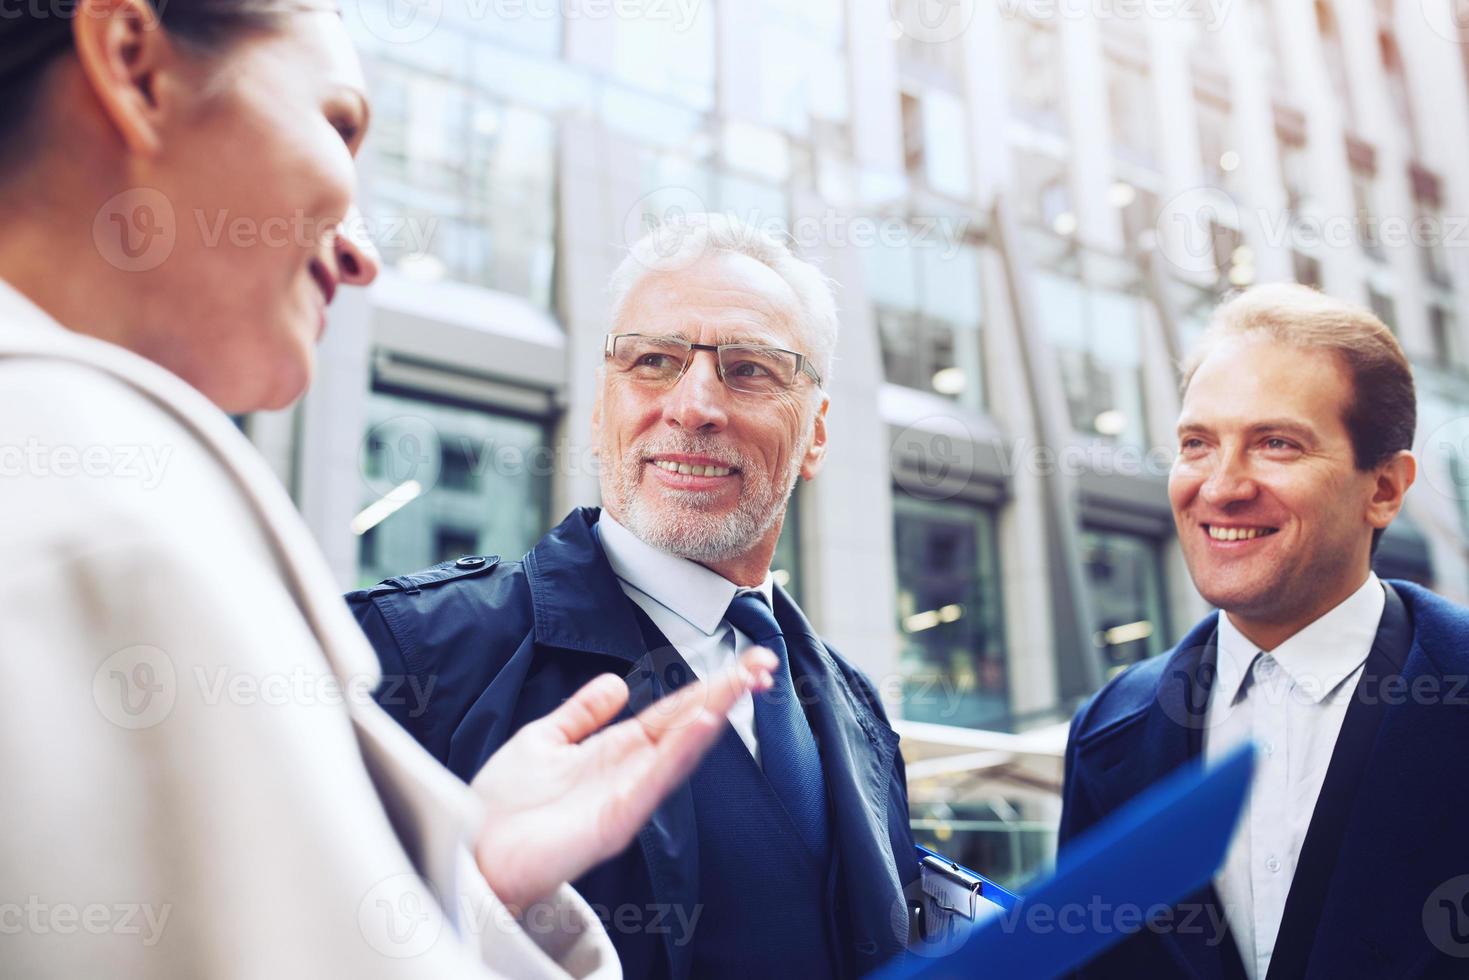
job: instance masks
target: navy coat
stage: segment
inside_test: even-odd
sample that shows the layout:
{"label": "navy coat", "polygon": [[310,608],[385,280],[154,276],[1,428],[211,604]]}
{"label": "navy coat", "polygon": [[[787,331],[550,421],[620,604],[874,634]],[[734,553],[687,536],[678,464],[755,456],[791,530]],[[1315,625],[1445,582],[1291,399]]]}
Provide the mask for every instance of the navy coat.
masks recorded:
{"label": "navy coat", "polygon": [[[1289,893],[1268,977],[1329,980],[1469,976],[1469,634],[1469,612],[1413,584],[1393,581],[1380,629],[1339,736]],[[1208,693],[1213,677],[1217,612],[1198,624],[1173,651],[1131,667],[1104,687],[1077,714],[1070,729],[1060,841],[1064,845],[1172,770],[1200,758]],[[1243,978],[1243,965],[1216,890],[1211,886],[1181,903],[1170,917],[1128,939],[1084,970],[1085,977]]]}
{"label": "navy coat", "polygon": [[[612,670],[628,679],[631,712],[656,700],[667,688],[650,664],[641,627],[592,530],[600,512],[584,507],[573,512],[518,562],[468,557],[349,594],[348,604],[378,653],[385,678],[378,701],[435,756],[466,781],[522,726],[550,712],[590,678]],[[787,593],[775,588],[776,615],[784,626],[794,672],[821,694],[807,713],[821,749],[841,869],[852,968],[860,976],[901,953],[908,942],[909,904],[919,873],[909,822],[905,772],[895,733],[870,682],[817,636]],[[626,909],[694,909],[699,903],[697,836],[692,795],[687,786],[671,794],[627,851],[587,876],[622,897]],[[687,978],[691,948],[679,922],[662,922],[659,930],[646,921],[642,930],[608,924],[628,976]]]}

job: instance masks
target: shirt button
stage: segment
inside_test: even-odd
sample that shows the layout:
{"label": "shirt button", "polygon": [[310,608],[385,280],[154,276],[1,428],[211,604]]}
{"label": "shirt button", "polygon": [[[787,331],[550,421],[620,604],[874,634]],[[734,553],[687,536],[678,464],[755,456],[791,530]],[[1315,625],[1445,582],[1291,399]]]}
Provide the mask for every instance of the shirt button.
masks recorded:
{"label": "shirt button", "polygon": [[1281,863],[1277,857],[1271,857],[1266,862],[1267,869],[1272,873],[1278,873],[1281,867]]}
{"label": "shirt button", "polygon": [[1266,741],[1263,745],[1263,751],[1268,756],[1273,756],[1275,749],[1275,743],[1272,741]]}

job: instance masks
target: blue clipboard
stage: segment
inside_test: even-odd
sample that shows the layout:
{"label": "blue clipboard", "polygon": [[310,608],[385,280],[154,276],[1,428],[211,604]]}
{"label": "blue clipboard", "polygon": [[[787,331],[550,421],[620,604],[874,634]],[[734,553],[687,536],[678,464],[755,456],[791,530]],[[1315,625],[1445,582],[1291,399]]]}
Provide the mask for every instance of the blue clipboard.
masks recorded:
{"label": "blue clipboard", "polygon": [[[884,980],[916,978],[1049,978],[1074,970],[1143,927],[1148,910],[1171,906],[1207,885],[1222,863],[1245,800],[1254,766],[1254,746],[1246,743],[1209,770],[1191,765],[1161,781],[1076,841],[1060,855],[1056,872],[1016,897],[989,883],[997,910],[973,924],[930,957],[911,953],[870,976]],[[1008,907],[1001,899],[1014,898]]]}

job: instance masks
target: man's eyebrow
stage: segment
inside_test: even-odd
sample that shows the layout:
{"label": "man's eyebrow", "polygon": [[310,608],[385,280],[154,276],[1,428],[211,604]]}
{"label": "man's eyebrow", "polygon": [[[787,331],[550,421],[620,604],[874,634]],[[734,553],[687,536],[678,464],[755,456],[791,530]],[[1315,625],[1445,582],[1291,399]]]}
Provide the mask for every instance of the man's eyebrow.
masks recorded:
{"label": "man's eyebrow", "polygon": [[1303,441],[1313,443],[1317,441],[1316,430],[1308,424],[1292,419],[1278,419],[1264,420],[1251,425],[1248,430],[1254,433],[1263,433],[1270,432],[1291,435]]}

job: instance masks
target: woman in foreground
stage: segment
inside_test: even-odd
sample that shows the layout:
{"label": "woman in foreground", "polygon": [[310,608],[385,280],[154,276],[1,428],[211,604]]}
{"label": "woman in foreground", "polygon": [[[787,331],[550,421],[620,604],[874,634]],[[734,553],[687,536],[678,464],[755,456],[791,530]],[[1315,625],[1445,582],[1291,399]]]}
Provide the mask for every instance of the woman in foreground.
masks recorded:
{"label": "woman in foreground", "polygon": [[6,887],[0,973],[19,976],[211,977],[618,976],[612,949],[592,912],[564,883],[627,846],[659,801],[691,771],[742,690],[768,686],[773,657],[759,650],[721,682],[693,688],[600,732],[626,705],[626,686],[604,676],[506,745],[468,789],[442,770],[370,700],[378,669],[309,535],[274,476],[223,414],[287,406],[306,388],[327,306],[340,286],[369,284],[377,270],[370,250],[338,235],[354,196],[354,156],[369,122],[361,70],[332,5],[265,0],[81,0],[77,4],[31,4],[0,20],[0,549],[0,862]]}

